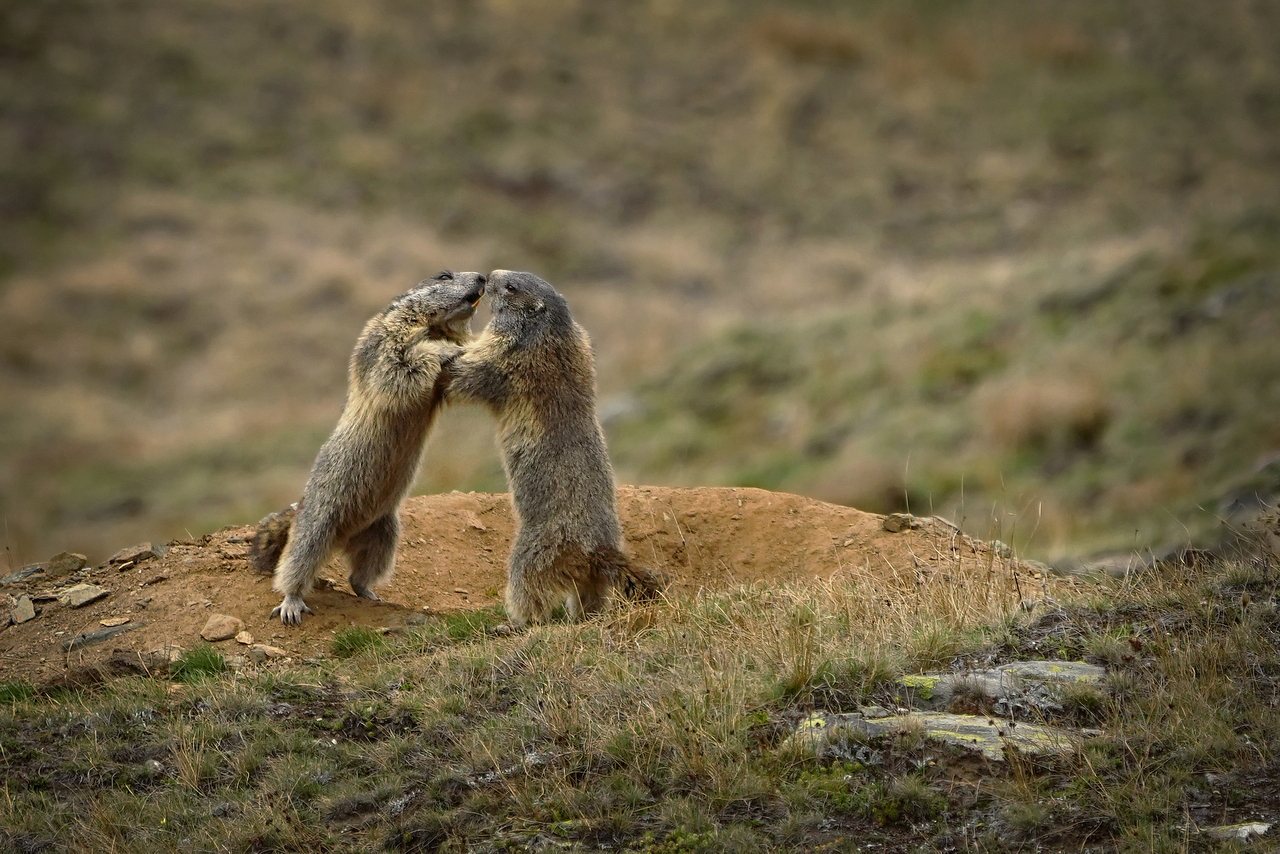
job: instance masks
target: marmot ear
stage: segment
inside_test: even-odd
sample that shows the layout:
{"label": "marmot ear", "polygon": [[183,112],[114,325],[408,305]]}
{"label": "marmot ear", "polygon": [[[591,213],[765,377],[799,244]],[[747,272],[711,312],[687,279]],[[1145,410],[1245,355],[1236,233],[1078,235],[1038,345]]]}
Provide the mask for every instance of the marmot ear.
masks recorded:
{"label": "marmot ear", "polygon": [[534,313],[539,313],[545,311],[546,305],[544,301],[539,299],[534,302],[533,309]]}

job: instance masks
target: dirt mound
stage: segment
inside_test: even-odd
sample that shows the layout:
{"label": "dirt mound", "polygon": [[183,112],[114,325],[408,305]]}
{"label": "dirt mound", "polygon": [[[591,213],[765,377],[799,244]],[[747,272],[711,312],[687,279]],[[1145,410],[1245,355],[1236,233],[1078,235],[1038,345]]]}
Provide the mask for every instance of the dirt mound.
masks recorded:
{"label": "dirt mound", "polygon": [[[268,615],[279,599],[268,578],[250,569],[244,541],[252,527],[227,528],[196,541],[174,541],[163,555],[121,569],[107,563],[53,582],[40,574],[2,588],[13,598],[25,594],[37,604],[37,617],[0,630],[0,680],[22,679],[40,683],[107,659],[115,648],[147,652],[171,643],[186,648],[200,642],[200,633],[212,613],[238,616],[254,639],[304,658],[327,653],[335,630],[351,624],[395,628],[420,619],[423,613],[481,608],[500,602],[514,523],[507,494],[454,493],[414,497],[402,508],[403,536],[394,578],[379,590],[383,602],[358,599],[349,592],[340,558],[325,568],[319,588],[306,598],[316,615],[306,617],[301,627],[285,627]],[[869,582],[914,579],[935,570],[988,572],[993,564],[1010,565],[994,546],[965,537],[944,521],[924,519],[896,534],[886,530],[884,517],[797,496],[754,489],[621,487],[618,504],[629,547],[637,560],[665,574],[677,592],[855,573]],[[58,601],[56,594],[83,582],[111,591],[106,597],[77,609]],[[108,626],[120,631],[106,639],[66,651],[67,642]],[[231,655],[245,650],[231,639],[218,645]],[[1032,568],[1015,564],[1025,579]]]}

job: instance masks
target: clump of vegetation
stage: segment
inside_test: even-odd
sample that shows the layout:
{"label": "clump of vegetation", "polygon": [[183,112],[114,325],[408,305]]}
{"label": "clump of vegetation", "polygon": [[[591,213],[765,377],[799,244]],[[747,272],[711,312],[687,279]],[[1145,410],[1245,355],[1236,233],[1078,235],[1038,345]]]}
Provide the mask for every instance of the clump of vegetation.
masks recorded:
{"label": "clump of vegetation", "polygon": [[385,640],[380,632],[367,626],[348,626],[340,629],[335,632],[331,648],[334,655],[340,658],[350,658],[365,653],[374,652],[386,646]]}
{"label": "clump of vegetation", "polygon": [[170,674],[175,680],[182,682],[196,682],[225,673],[229,668],[225,657],[219,650],[208,644],[199,644],[183,653],[181,657],[171,665]]}

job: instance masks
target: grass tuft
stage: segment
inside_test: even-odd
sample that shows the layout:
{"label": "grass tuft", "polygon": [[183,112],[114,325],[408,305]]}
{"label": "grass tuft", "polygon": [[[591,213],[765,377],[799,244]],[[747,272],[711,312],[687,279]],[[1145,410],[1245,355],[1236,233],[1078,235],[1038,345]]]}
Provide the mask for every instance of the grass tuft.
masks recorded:
{"label": "grass tuft", "polygon": [[34,689],[25,682],[15,681],[0,683],[0,704],[12,704],[24,700],[29,699],[34,696]]}
{"label": "grass tuft", "polygon": [[193,683],[217,676],[227,671],[228,667],[225,656],[211,645],[200,644],[187,651],[171,666],[170,675],[175,681]]}
{"label": "grass tuft", "polygon": [[382,635],[374,629],[364,626],[347,626],[336,631],[331,647],[332,653],[339,658],[351,658],[358,655],[376,652],[386,647],[386,642]]}

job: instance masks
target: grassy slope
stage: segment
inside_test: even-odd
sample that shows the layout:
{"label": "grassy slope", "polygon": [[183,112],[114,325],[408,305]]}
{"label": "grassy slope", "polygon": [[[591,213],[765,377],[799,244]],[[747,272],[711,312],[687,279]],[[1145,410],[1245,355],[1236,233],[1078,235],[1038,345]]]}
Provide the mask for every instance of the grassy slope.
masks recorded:
{"label": "grassy slope", "polygon": [[[183,686],[141,677],[38,696],[21,684],[0,687],[1,844],[15,851],[442,851],[593,850],[695,852],[920,850],[1176,851],[1237,850],[1198,833],[1201,826],[1271,818],[1279,804],[1280,721],[1274,713],[1280,668],[1277,558],[1273,554],[1152,575],[1135,583],[1041,602],[1036,612],[1009,619],[1001,580],[942,573],[899,589],[867,589],[847,580],[703,595],[613,614],[609,619],[496,636],[484,631],[501,617],[487,612],[431,620],[410,636],[387,639],[364,628],[338,634],[330,660],[239,676],[226,673],[220,652],[191,650],[174,673]],[[1061,723],[1102,728],[1074,754],[1048,762],[1016,757],[1008,767],[980,769],[964,754],[924,742],[910,731],[865,743],[841,741],[818,757],[785,749],[783,739],[809,709],[850,710],[863,703],[893,704],[896,675],[960,662],[999,663],[1020,658],[1086,658],[1111,669],[1106,687],[1069,691]]]}
{"label": "grassy slope", "polygon": [[[102,555],[127,538],[159,538],[246,518],[293,497],[342,399],[340,368],[359,323],[392,293],[442,265],[527,267],[548,276],[584,306],[601,356],[614,457],[628,481],[756,483],[884,508],[908,499],[966,517],[971,528],[1052,551],[1098,543],[1159,543],[1179,532],[1189,510],[1275,450],[1273,334],[1280,121],[1277,25],[1269,5],[1218,10],[1191,0],[1117,10],[1111,3],[869,3],[850,8],[818,3],[637,3],[602,11],[588,3],[257,3],[217,0],[168,6],[122,2],[10,4],[0,11],[0,217],[0,371],[14,404],[0,413],[0,499],[18,562],[68,546]],[[445,465],[428,470],[424,489],[502,487],[481,419],[460,417]]]}

